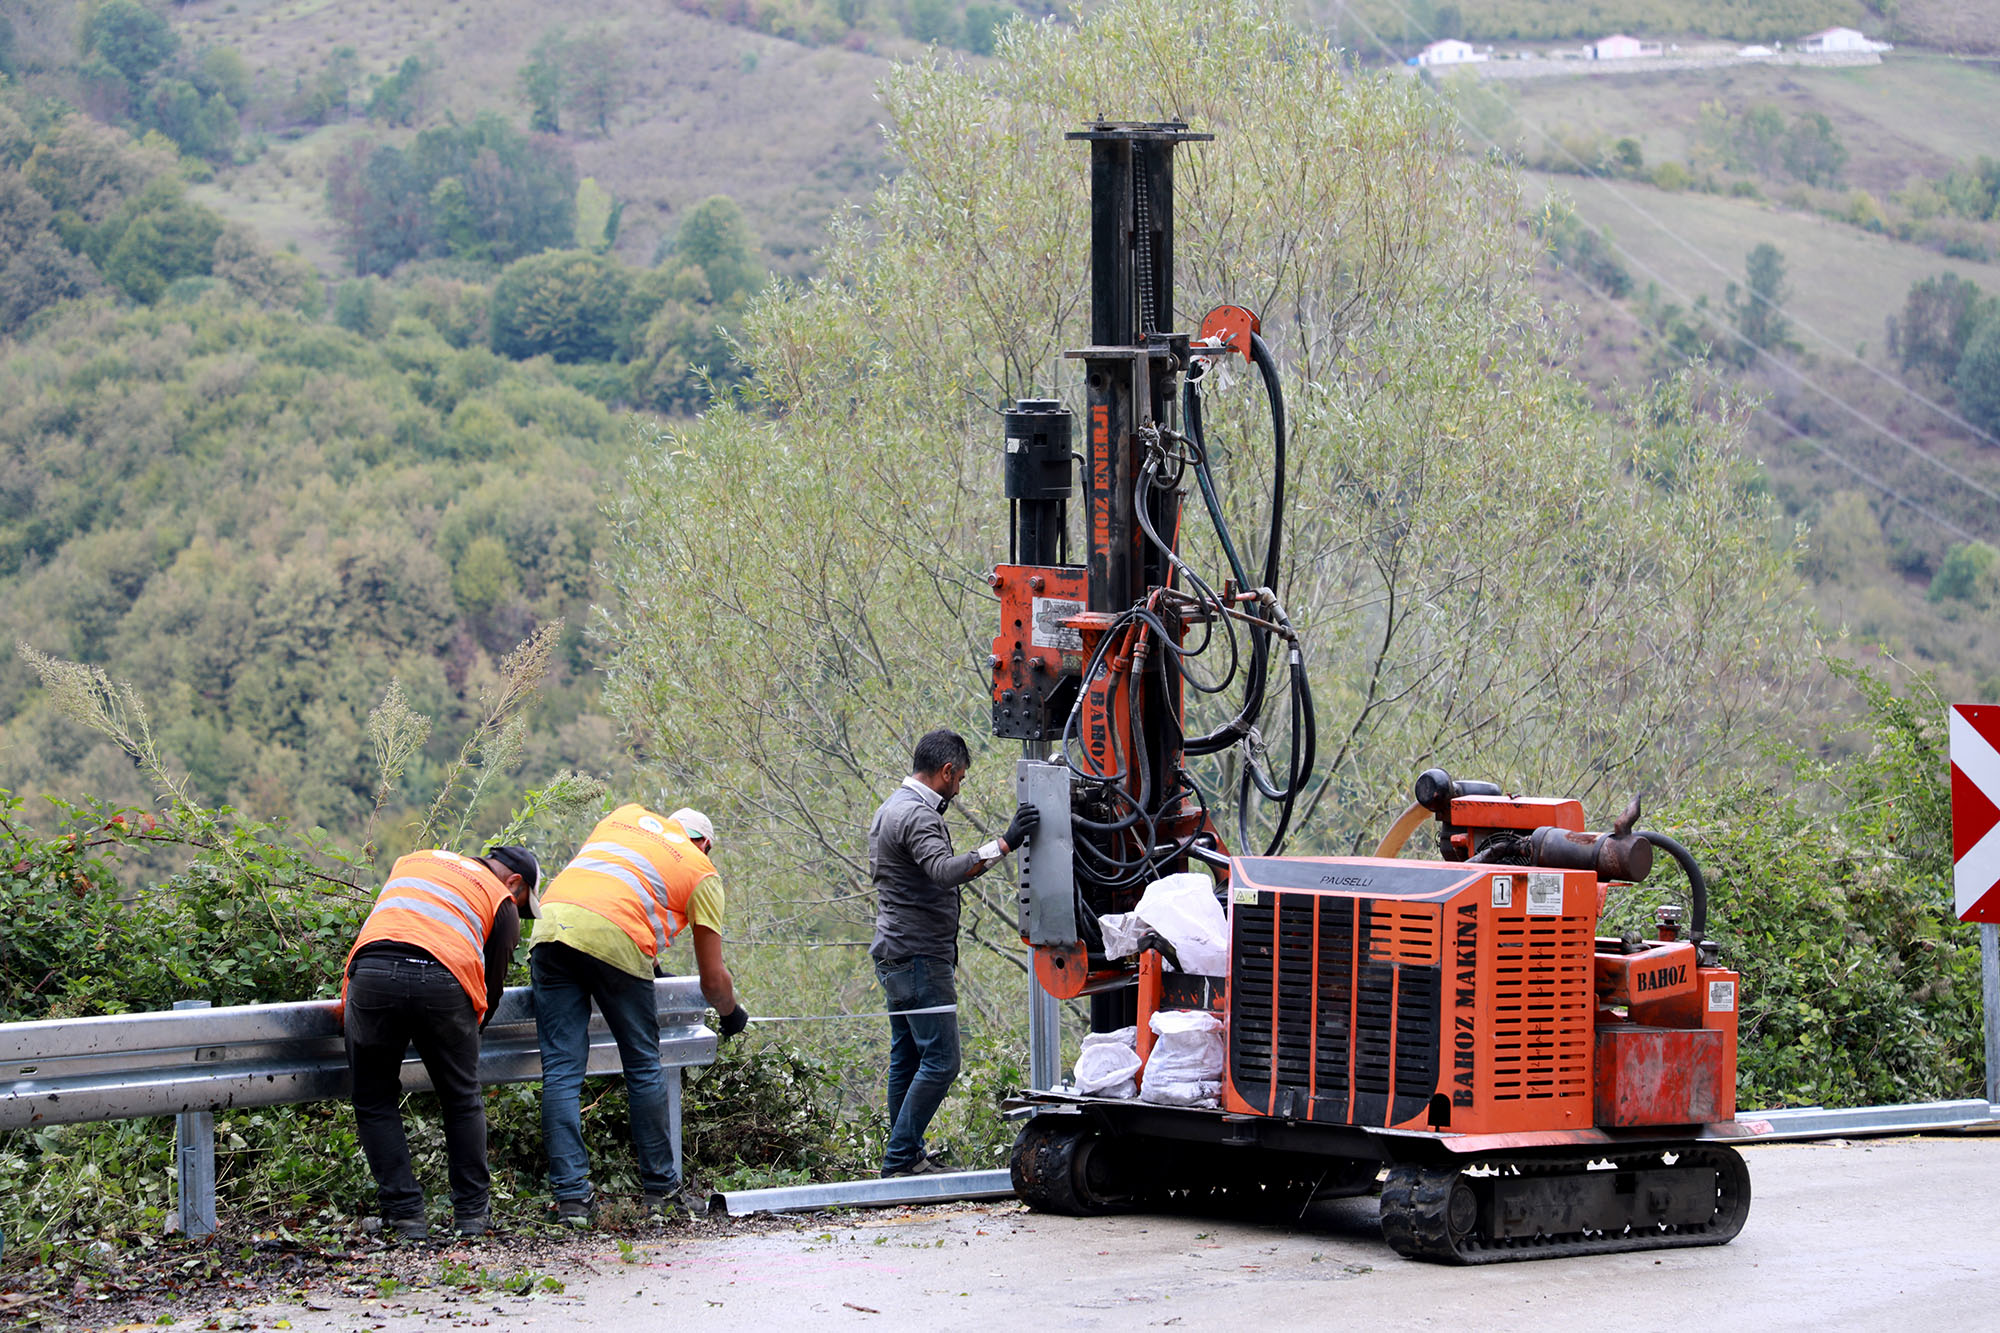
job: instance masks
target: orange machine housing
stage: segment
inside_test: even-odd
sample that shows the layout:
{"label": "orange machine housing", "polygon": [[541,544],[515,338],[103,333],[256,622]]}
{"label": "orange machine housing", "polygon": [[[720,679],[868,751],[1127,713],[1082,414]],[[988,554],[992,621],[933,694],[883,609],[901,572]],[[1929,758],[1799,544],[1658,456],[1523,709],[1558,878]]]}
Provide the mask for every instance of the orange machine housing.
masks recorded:
{"label": "orange machine housing", "polygon": [[1601,883],[1588,871],[1364,858],[1239,858],[1232,862],[1229,886],[1232,945],[1224,1106],[1234,1112],[1340,1124],[1460,1134],[1514,1133],[1715,1122],[1734,1115],[1735,974],[1699,966],[1693,946],[1681,942],[1633,947],[1595,939]]}

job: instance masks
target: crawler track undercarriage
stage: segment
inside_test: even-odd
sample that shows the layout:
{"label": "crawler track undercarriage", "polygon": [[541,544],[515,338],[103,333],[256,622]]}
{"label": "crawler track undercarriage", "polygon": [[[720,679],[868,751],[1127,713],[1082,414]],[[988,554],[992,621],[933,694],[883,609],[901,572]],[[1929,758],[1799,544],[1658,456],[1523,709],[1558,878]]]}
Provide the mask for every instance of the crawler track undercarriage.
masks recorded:
{"label": "crawler track undercarriage", "polygon": [[[1288,1150],[1233,1143],[1228,1119],[1190,1114],[1170,1138],[1130,1130],[1119,1123],[1126,1118],[1086,1102],[1026,1121],[1010,1165],[1017,1196],[1038,1210],[1077,1216],[1148,1210],[1241,1211],[1297,1218],[1316,1202],[1379,1192],[1383,1238],[1405,1258],[1464,1265],[1725,1244],[1741,1231],[1751,1203],[1748,1170],[1736,1150],[1712,1141],[1454,1155],[1422,1136],[1398,1139],[1358,1133]],[[1192,1125],[1210,1129],[1202,1138],[1179,1137]]]}

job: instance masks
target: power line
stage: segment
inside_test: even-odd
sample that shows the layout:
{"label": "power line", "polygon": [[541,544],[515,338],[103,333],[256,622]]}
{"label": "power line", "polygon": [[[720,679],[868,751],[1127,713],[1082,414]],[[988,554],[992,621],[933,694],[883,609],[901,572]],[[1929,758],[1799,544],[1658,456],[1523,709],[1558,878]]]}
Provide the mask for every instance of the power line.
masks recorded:
{"label": "power line", "polygon": [[[1954,477],[1967,486],[2000,502],[2000,495],[1971,479],[1839,398],[1734,330],[1729,335],[1865,423],[1883,436]],[[1794,436],[1887,495],[1968,542],[1978,539],[1961,525],[1938,514],[1874,476],[1804,432],[1778,414],[1760,405],[1759,410]],[[1667,290],[1692,306],[1694,299],[1664,275],[1609,237],[1606,241],[1637,268]],[[1468,133],[1497,151],[1504,151],[1499,143],[1470,122],[1455,105],[1432,90],[1432,95],[1438,99]],[[1359,14],[1350,9],[1346,13],[1384,53],[1393,56],[1394,52]],[[1582,168],[1584,164],[1553,138],[1523,117],[1522,122]],[[1583,285],[1627,314],[1648,337],[1658,338],[1606,292],[1599,291],[1586,281]],[[1395,0],[1388,0],[1414,28],[1429,33]],[[1654,224],[1691,250],[1700,251],[1654,219]]]}

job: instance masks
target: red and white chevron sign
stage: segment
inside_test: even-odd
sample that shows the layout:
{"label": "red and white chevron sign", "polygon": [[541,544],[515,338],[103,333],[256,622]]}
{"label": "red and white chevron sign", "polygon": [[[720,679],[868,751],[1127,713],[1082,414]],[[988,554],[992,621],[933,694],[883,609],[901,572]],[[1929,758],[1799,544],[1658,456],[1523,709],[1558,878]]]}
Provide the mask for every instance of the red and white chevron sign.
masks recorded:
{"label": "red and white chevron sign", "polygon": [[1955,906],[1961,921],[2000,923],[2000,705],[1953,705],[1949,717]]}

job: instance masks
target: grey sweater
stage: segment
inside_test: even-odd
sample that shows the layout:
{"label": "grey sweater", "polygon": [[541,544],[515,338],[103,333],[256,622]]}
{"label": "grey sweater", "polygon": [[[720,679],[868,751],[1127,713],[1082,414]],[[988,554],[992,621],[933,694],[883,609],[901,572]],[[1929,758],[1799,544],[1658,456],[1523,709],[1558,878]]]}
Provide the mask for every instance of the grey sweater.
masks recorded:
{"label": "grey sweater", "polygon": [[907,782],[895,790],[874,814],[869,833],[870,874],[878,899],[876,930],[870,954],[876,959],[891,962],[922,955],[956,962],[962,886],[991,865],[973,853],[955,856],[938,795]]}

